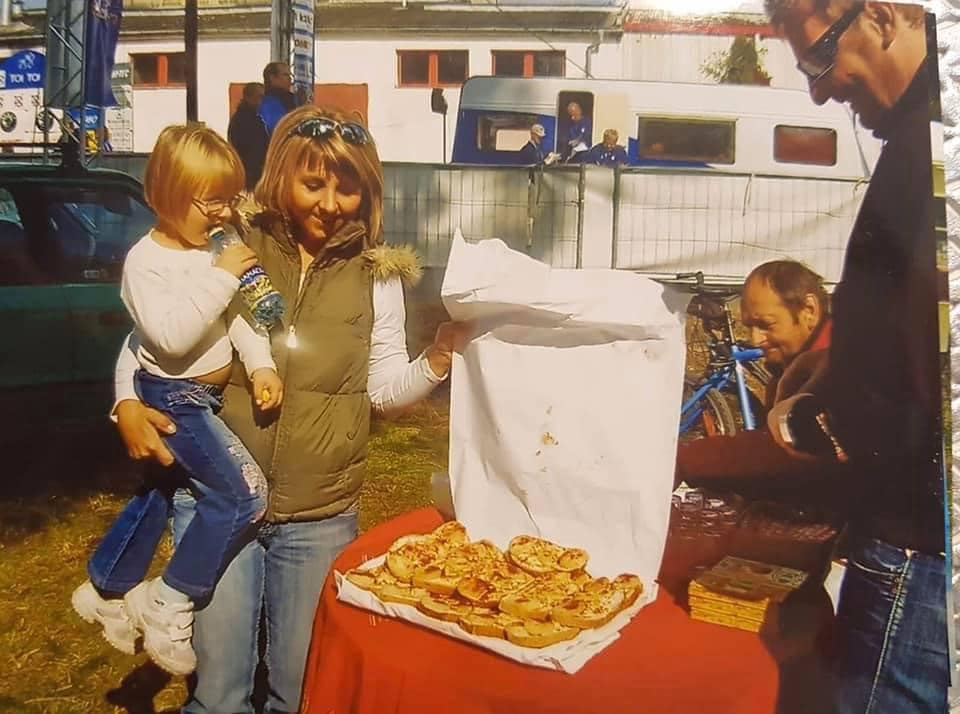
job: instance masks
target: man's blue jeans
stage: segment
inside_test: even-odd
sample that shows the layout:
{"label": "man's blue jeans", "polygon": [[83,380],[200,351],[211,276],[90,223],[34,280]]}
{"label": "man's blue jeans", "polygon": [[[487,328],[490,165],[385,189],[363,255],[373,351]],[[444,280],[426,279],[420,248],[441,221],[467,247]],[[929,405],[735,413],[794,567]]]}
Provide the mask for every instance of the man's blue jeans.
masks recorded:
{"label": "man's blue jeans", "polygon": [[[175,380],[156,377],[142,371],[137,372],[136,387],[142,401],[168,415],[177,425],[176,434],[164,437],[191,489],[198,496],[197,515],[172,558],[163,576],[165,583],[201,603],[211,595],[220,575],[237,550],[245,533],[262,515],[266,506],[266,481],[260,468],[240,441],[215,414],[222,406],[221,389],[191,380]],[[177,475],[167,472],[168,483],[162,483],[164,475],[157,475],[158,484],[138,494],[126,506],[89,561],[88,570],[92,583],[103,592],[125,593],[144,579],[171,513],[171,497],[178,482]]]}
{"label": "man's blue jeans", "polygon": [[[334,560],[358,536],[357,513],[351,512],[318,521],[276,524],[262,523],[254,537],[244,545],[225,571],[210,603],[195,613],[193,644],[198,660],[196,689],[182,711],[186,714],[212,713],[251,714],[255,671],[259,660],[258,639],[262,610],[266,629],[266,663],[269,685],[264,714],[284,714],[298,711],[315,613],[324,582]],[[178,541],[195,514],[195,502],[188,492],[180,490],[174,496],[174,542]]]}
{"label": "man's blue jeans", "polygon": [[904,550],[878,540],[866,540],[850,549],[838,609],[837,714],[944,714],[947,710],[947,691],[950,679],[946,613],[945,557]]}

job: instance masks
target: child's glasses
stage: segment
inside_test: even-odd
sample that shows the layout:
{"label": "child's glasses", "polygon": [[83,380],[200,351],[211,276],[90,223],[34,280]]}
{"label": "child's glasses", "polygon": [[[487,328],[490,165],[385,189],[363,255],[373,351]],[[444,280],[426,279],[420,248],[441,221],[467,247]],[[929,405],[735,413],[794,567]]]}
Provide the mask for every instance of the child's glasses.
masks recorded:
{"label": "child's glasses", "polygon": [[239,195],[227,200],[219,199],[204,200],[195,198],[191,201],[203,215],[208,218],[221,216],[227,209],[234,209],[239,203],[241,197]]}
{"label": "child's glasses", "polygon": [[804,53],[797,63],[797,67],[808,79],[811,85],[821,79],[835,67],[838,50],[838,42],[843,35],[864,8],[862,3],[852,8],[826,30]]}
{"label": "child's glasses", "polygon": [[308,138],[324,140],[329,138],[333,133],[337,133],[347,142],[356,145],[363,145],[371,142],[371,137],[364,127],[354,122],[341,122],[325,117],[307,119],[297,125],[291,132],[291,136],[295,135]]}

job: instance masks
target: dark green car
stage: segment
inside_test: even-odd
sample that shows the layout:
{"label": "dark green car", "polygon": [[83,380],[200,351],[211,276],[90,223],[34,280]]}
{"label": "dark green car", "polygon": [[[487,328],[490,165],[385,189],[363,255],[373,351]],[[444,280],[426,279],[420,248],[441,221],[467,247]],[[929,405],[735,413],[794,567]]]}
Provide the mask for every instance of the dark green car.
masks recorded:
{"label": "dark green car", "polygon": [[132,324],[118,294],[125,252],[154,224],[154,215],[144,201],[141,183],[124,173],[104,169],[76,168],[10,162],[0,164],[0,316],[4,336],[0,344],[0,405],[5,421],[59,420],[104,415],[112,399],[112,377],[117,353]]}

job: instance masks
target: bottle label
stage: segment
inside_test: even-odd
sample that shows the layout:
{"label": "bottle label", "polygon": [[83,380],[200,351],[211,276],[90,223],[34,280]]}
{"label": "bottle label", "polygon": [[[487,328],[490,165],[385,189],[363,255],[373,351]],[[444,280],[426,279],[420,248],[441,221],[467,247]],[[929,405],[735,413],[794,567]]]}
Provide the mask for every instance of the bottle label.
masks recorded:
{"label": "bottle label", "polygon": [[285,305],[283,299],[273,286],[268,276],[260,265],[256,265],[241,276],[239,288],[242,298],[256,321],[264,327],[268,328],[281,319],[285,311]]}

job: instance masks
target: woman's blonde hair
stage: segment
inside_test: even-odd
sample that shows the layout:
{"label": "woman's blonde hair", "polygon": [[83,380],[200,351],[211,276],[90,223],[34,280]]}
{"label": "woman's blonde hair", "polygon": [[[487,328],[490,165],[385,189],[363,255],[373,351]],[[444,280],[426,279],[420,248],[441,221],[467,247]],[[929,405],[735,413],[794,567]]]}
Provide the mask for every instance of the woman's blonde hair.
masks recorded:
{"label": "woman's blonde hair", "polygon": [[145,197],[148,204],[160,218],[178,224],[185,219],[193,199],[206,196],[229,200],[241,192],[245,184],[245,175],[242,163],[234,148],[213,130],[199,125],[173,125],[165,128],[160,134],[146,166],[144,181]]}
{"label": "woman's blonde hair", "polygon": [[371,246],[380,244],[383,225],[383,168],[372,136],[365,144],[354,144],[347,141],[337,132],[332,132],[320,140],[295,133],[298,126],[309,120],[326,118],[341,123],[349,122],[359,124],[356,118],[347,116],[336,110],[305,105],[286,115],[275,128],[267,151],[263,173],[253,192],[256,200],[267,212],[289,219],[292,190],[292,177],[302,170],[342,172],[355,178],[361,186],[363,198],[359,214],[368,227],[367,244]]}

